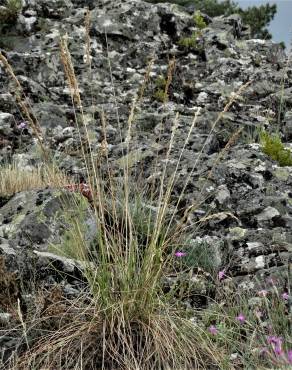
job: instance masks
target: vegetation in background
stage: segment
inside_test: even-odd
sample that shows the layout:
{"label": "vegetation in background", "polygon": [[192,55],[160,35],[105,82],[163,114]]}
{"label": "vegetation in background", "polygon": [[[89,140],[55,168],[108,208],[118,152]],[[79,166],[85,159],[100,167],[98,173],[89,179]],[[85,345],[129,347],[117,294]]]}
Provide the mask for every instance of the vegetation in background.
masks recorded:
{"label": "vegetation in background", "polygon": [[196,11],[193,17],[195,25],[197,29],[190,37],[185,37],[180,39],[178,43],[181,46],[187,49],[193,48],[197,49],[201,49],[202,47],[199,43],[199,39],[202,35],[202,31],[207,25],[202,16],[200,11]]}
{"label": "vegetation in background", "polygon": [[266,131],[262,131],[260,137],[261,142],[262,146],[262,151],[274,160],[277,161],[280,166],[292,166],[292,152],[288,149],[285,148],[284,145],[281,140],[280,136],[276,134],[270,134]]}
{"label": "vegetation in background", "polygon": [[248,7],[248,8],[244,10],[237,5],[236,1],[228,0],[218,1],[220,0],[147,0],[148,2],[155,3],[162,3],[166,2],[173,3],[184,6],[194,5],[195,9],[200,11],[212,17],[216,16],[227,15],[226,16],[237,13],[241,15],[244,23],[250,26],[251,30],[251,36],[254,38],[267,39],[271,39],[272,37],[267,28],[269,24],[274,17],[277,11],[277,5],[264,4],[264,5]]}

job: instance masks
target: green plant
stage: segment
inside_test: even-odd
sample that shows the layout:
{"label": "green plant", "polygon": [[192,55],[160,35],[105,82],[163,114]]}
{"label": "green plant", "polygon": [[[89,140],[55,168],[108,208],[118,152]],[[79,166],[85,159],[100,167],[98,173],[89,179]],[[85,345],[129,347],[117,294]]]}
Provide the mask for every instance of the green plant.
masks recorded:
{"label": "green plant", "polygon": [[22,9],[22,0],[7,0],[6,2],[6,6],[0,9],[0,20],[2,23],[9,24],[14,24],[16,21],[18,16]]}
{"label": "green plant", "polygon": [[282,142],[280,137],[276,134],[270,134],[266,131],[262,131],[260,137],[262,147],[262,151],[274,160],[277,161],[280,166],[292,166],[292,152],[288,149],[285,148],[283,143]]}
{"label": "green plant", "polygon": [[160,102],[163,102],[168,100],[167,95],[166,95],[164,90],[160,89],[157,89],[154,93],[154,95],[153,95],[156,100]]}
{"label": "green plant", "polygon": [[207,27],[207,25],[200,11],[198,9],[194,14],[193,18],[195,23],[196,27],[200,29],[198,30],[201,30]]}
{"label": "green plant", "polygon": [[197,44],[197,37],[196,33],[195,33],[191,35],[193,36],[181,38],[178,42],[178,46],[179,45],[184,48],[188,49],[192,48],[196,48]]}
{"label": "green plant", "polygon": [[155,91],[153,96],[155,99],[156,100],[160,102],[164,102],[168,100],[168,95],[166,91],[165,93],[165,89],[167,85],[167,79],[162,76],[160,76],[156,79],[155,84]]}

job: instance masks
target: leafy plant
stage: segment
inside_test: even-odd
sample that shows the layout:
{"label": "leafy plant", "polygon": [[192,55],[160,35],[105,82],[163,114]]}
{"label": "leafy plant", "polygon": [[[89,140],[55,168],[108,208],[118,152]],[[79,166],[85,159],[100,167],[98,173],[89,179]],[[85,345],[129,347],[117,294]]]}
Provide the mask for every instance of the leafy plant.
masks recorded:
{"label": "leafy plant", "polygon": [[269,134],[268,132],[264,131],[260,134],[260,138],[262,146],[262,151],[275,161],[277,161],[280,166],[292,166],[292,152],[288,149],[285,148],[278,134]]}
{"label": "leafy plant", "polygon": [[194,48],[196,48],[197,44],[197,37],[195,32],[192,36],[188,37],[181,38],[178,43],[181,46],[187,49]]}
{"label": "leafy plant", "polygon": [[200,11],[199,10],[195,12],[193,17],[196,27],[200,29],[198,30],[201,30],[207,27],[207,25]]}
{"label": "leafy plant", "polygon": [[157,101],[162,102],[167,101],[168,99],[168,95],[165,91],[166,85],[167,85],[167,81],[163,76],[159,76],[155,82],[155,86],[156,88],[153,96]]}
{"label": "leafy plant", "polygon": [[202,322],[208,332],[209,331],[211,340],[218,346],[217,350],[225,348],[228,354],[229,354],[225,361],[227,366],[221,368],[268,369],[288,369],[292,362],[292,357],[291,316],[289,313],[289,306],[288,302],[291,297],[288,292],[279,285],[275,281],[266,289],[259,290],[256,294],[252,291],[241,294],[234,289],[234,293],[230,294],[231,290],[224,290],[224,285],[222,285],[222,289],[218,289],[216,300],[205,310],[201,312]]}

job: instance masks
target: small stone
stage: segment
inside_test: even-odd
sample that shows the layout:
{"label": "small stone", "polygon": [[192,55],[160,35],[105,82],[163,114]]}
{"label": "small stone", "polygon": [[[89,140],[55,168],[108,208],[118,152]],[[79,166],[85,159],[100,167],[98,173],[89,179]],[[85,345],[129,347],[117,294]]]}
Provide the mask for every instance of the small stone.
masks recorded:
{"label": "small stone", "polygon": [[265,260],[264,256],[258,256],[255,258],[256,268],[261,269],[259,268],[264,268],[265,266]]}
{"label": "small stone", "polygon": [[256,217],[258,221],[268,221],[273,219],[274,217],[279,216],[280,216],[280,214],[278,210],[270,206],[266,208],[258,215]]}

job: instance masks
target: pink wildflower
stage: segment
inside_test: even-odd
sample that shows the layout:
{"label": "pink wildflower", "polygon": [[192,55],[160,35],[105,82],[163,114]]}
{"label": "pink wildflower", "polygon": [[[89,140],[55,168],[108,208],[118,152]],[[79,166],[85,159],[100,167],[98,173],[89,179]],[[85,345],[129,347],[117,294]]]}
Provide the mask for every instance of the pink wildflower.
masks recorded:
{"label": "pink wildflower", "polygon": [[288,350],[287,354],[287,358],[288,364],[292,364],[292,349],[290,350]]}
{"label": "pink wildflower", "polygon": [[220,282],[222,279],[224,279],[225,276],[226,278],[225,271],[226,270],[222,270],[218,272],[218,277]]}
{"label": "pink wildflower", "polygon": [[178,257],[184,257],[188,254],[185,252],[181,251],[177,251],[176,253],[175,251],[175,256]]}
{"label": "pink wildflower", "polygon": [[259,291],[258,290],[258,295],[262,297],[266,297],[268,293],[268,291],[264,289]]}
{"label": "pink wildflower", "polygon": [[282,295],[282,297],[284,300],[288,300],[289,298],[289,294],[286,292],[285,291]]}
{"label": "pink wildflower", "polygon": [[278,356],[282,356],[283,354],[282,344],[283,340],[281,337],[273,336],[268,336],[267,341],[272,346],[274,353]]}
{"label": "pink wildflower", "polygon": [[216,335],[218,332],[217,328],[215,327],[217,326],[212,325],[209,327],[209,331],[212,335]]}
{"label": "pink wildflower", "polygon": [[19,123],[17,127],[20,129],[25,129],[27,127],[27,123],[23,121]]}
{"label": "pink wildflower", "polygon": [[242,324],[244,324],[246,320],[245,316],[241,313],[236,317],[236,320],[240,322]]}
{"label": "pink wildflower", "polygon": [[274,336],[268,336],[267,338],[267,342],[270,344],[282,344],[282,337],[278,337],[273,335]]}

